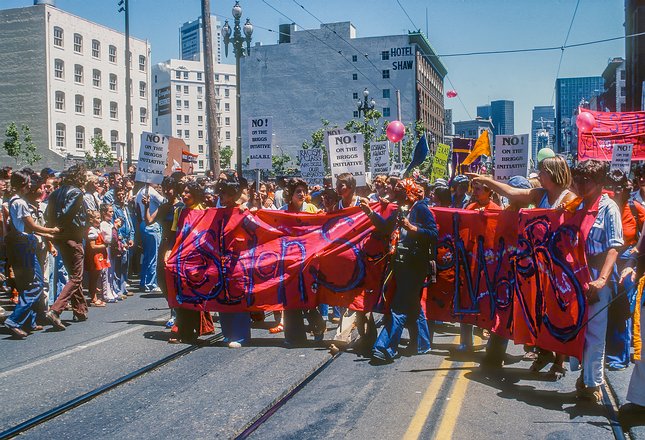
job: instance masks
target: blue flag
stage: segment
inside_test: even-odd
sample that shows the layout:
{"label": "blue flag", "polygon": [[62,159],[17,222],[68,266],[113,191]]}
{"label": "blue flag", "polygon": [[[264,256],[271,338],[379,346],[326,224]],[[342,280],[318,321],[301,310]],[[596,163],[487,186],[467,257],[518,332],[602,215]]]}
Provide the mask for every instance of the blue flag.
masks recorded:
{"label": "blue flag", "polygon": [[412,156],[412,160],[410,164],[407,168],[404,174],[404,177],[408,176],[411,172],[413,168],[423,163],[427,156],[429,151],[429,148],[425,133],[424,133],[416,145],[413,151]]}

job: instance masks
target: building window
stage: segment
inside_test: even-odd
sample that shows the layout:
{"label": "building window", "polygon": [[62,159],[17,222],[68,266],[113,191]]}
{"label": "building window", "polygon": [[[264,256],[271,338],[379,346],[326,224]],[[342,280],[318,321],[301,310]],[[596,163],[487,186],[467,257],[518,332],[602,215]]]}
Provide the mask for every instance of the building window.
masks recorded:
{"label": "building window", "polygon": [[357,62],[357,55],[352,55],[352,60],[353,62]]}
{"label": "building window", "polygon": [[182,101],[179,99],[177,99],[176,102],[176,106],[179,111],[181,109]]}
{"label": "building window", "polygon": [[84,111],[84,97],[81,95],[75,95],[75,112],[78,113],[83,113]]}
{"label": "building window", "polygon": [[187,139],[190,137],[190,131],[188,130],[184,130],[184,138]]}
{"label": "building window", "polygon": [[620,96],[627,96],[627,88],[623,87],[621,87],[620,90]]}
{"label": "building window", "polygon": [[118,147],[118,142],[119,136],[118,131],[114,130],[111,130],[110,135],[111,148],[113,152],[116,152]]}
{"label": "building window", "polygon": [[55,78],[62,79],[64,79],[64,61],[60,59],[55,59],[54,64]]}
{"label": "building window", "polygon": [[203,130],[198,130],[198,137],[199,139],[203,139],[204,135],[204,134]]}
{"label": "building window", "polygon": [[144,55],[140,55],[139,58],[139,69],[141,72],[145,72],[146,70],[146,58]]}
{"label": "building window", "polygon": [[74,70],[74,81],[77,83],[82,84],[83,82],[83,66],[76,64]]}
{"label": "building window", "polygon": [[189,109],[189,101],[187,100],[185,100],[183,101],[184,105],[184,109]]}
{"label": "building window", "polygon": [[219,74],[215,74],[214,76],[215,78],[213,79],[217,82],[218,82],[220,78],[219,79]]}
{"label": "building window", "polygon": [[146,98],[147,94],[147,86],[145,82],[141,81],[139,83],[139,94],[141,98]]}
{"label": "building window", "polygon": [[176,92],[177,94],[181,94],[181,85],[176,85]]}
{"label": "building window", "polygon": [[389,60],[389,52],[387,51],[383,51],[382,50],[381,55],[382,60]]}
{"label": "building window", "polygon": [[626,78],[626,70],[621,70],[620,73],[620,80],[625,80]]}
{"label": "building window", "polygon": [[175,71],[175,78],[177,79],[181,79],[181,72],[179,71]]}
{"label": "building window", "polygon": [[65,124],[60,123],[56,123],[56,145],[57,149],[62,150],[66,149],[65,148],[66,127]]}
{"label": "building window", "polygon": [[224,92],[224,96],[225,98],[229,98],[230,96],[230,91],[229,89],[225,89]]}
{"label": "building window", "polygon": [[99,59],[100,57],[100,47],[101,43],[97,40],[95,39],[93,40],[92,41],[92,56],[95,58]]}
{"label": "building window", "polygon": [[382,71],[382,78],[385,79],[389,79],[390,77],[390,73],[389,69],[387,69]]}
{"label": "building window", "polygon": [[189,94],[189,86],[185,85],[183,87],[183,93],[185,94]]}
{"label": "building window", "polygon": [[93,103],[93,115],[97,117],[101,117],[102,115],[102,102],[99,98],[94,98]]}
{"label": "building window", "polygon": [[100,138],[102,139],[103,138],[102,133],[102,129],[98,128],[95,128],[94,130],[94,134],[93,138],[97,139]]}
{"label": "building window", "polygon": [[181,115],[176,115],[176,124],[181,125],[182,123],[182,119]]}
{"label": "building window", "polygon": [[225,117],[225,126],[230,126],[230,117]]}
{"label": "building window", "polygon": [[76,149],[78,150],[82,150],[84,149],[85,141],[85,130],[83,126],[76,126]]}
{"label": "building window", "polygon": [[176,132],[176,136],[177,138],[181,138],[182,134],[182,130],[177,130]]}
{"label": "building window", "polygon": [[358,75],[355,73],[353,74],[352,75],[352,80],[356,80],[358,79]]}
{"label": "building window", "polygon": [[65,109],[65,93],[61,91],[56,91],[55,94],[55,109],[58,110],[64,111]]}
{"label": "building window", "polygon": [[390,98],[390,89],[384,89],[382,95],[383,98],[388,99]]}
{"label": "building window", "polygon": [[231,104],[230,104],[227,102],[225,102],[224,105],[224,111],[226,112],[230,112],[231,110]]}
{"label": "building window", "polygon": [[147,121],[147,109],[143,107],[141,107],[140,110],[140,123],[145,124]]}
{"label": "building window", "polygon": [[201,72],[197,72],[197,80],[200,81],[203,79],[203,76]]}
{"label": "building window", "polygon": [[198,86],[197,89],[197,94],[200,96],[204,95],[203,94],[203,88],[202,86]]}
{"label": "building window", "polygon": [[360,117],[359,116],[359,112],[358,111],[354,111],[353,113],[353,117],[356,118]]}
{"label": "building window", "polygon": [[117,119],[118,117],[118,106],[116,102],[110,102],[110,118],[113,119]]}
{"label": "building window", "polygon": [[230,131],[226,131],[225,134],[225,138],[226,140],[230,140],[231,139],[231,135]]}
{"label": "building window", "polygon": [[200,169],[204,169],[204,160],[198,160],[198,168]]}
{"label": "building window", "polygon": [[202,115],[198,115],[198,125],[201,126],[203,125],[203,117]]}
{"label": "building window", "polygon": [[186,71],[184,72],[183,73],[183,79],[188,80],[189,78],[189,73],[190,72]]}
{"label": "building window", "polygon": [[53,31],[54,35],[54,46],[63,48],[63,29],[59,27],[54,27]]}
{"label": "building window", "polygon": [[115,74],[110,74],[109,79],[109,87],[110,91],[117,91],[117,75]]}
{"label": "building window", "polygon": [[353,94],[353,99],[356,100],[358,99],[358,94],[359,93],[355,92]]}
{"label": "building window", "polygon": [[116,63],[117,59],[117,50],[115,46],[114,45],[110,45],[109,48],[109,62],[114,63]]}
{"label": "building window", "polygon": [[389,117],[390,115],[390,109],[389,107],[385,107],[384,109],[383,107],[383,113],[382,111],[383,117]]}
{"label": "building window", "polygon": [[101,85],[101,74],[100,70],[96,69],[93,69],[93,86],[96,87],[100,87]]}
{"label": "building window", "polygon": [[204,103],[201,101],[197,101],[197,110],[203,110],[204,108]]}
{"label": "building window", "polygon": [[184,122],[185,124],[189,124],[189,115],[184,115]]}
{"label": "building window", "polygon": [[224,80],[225,82],[229,82],[230,78],[230,76],[228,75],[224,75]]}
{"label": "building window", "polygon": [[199,154],[203,154],[204,152],[204,146],[205,145],[202,144],[198,145],[198,152]]}
{"label": "building window", "polygon": [[81,34],[75,33],[74,36],[74,52],[79,53],[83,52],[82,51],[83,38]]}

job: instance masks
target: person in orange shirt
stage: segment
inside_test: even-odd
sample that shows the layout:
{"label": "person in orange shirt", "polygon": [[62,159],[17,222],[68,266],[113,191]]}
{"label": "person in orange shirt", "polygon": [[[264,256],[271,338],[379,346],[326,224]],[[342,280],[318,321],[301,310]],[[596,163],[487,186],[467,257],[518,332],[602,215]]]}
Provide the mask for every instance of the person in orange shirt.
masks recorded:
{"label": "person in orange shirt", "polygon": [[466,206],[465,210],[481,210],[498,209],[503,209],[492,200],[492,191],[490,187],[486,184],[481,182],[472,182],[472,192],[471,201],[473,202]]}

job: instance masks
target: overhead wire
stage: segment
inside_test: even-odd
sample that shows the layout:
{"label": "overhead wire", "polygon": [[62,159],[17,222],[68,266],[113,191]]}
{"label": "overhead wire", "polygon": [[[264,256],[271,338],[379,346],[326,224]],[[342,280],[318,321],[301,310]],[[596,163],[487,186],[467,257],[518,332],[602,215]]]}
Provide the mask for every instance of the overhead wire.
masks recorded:
{"label": "overhead wire", "polygon": [[550,105],[552,106],[556,91],[556,86],[557,80],[559,76],[563,58],[566,45],[575,19],[580,2],[580,0],[577,0],[575,8],[569,26],[564,42],[562,46],[554,83],[553,92],[551,98]]}

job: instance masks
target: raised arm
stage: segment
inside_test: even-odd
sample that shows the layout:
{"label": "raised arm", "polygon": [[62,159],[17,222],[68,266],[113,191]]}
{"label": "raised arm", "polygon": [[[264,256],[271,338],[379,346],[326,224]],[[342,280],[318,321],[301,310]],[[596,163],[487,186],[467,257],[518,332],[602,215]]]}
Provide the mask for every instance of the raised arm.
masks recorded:
{"label": "raised arm", "polygon": [[543,194],[544,189],[537,188],[527,189],[515,188],[509,185],[495,180],[491,177],[472,173],[466,173],[473,183],[479,183],[484,184],[497,193],[507,198],[512,202],[523,205],[536,204],[538,203]]}

